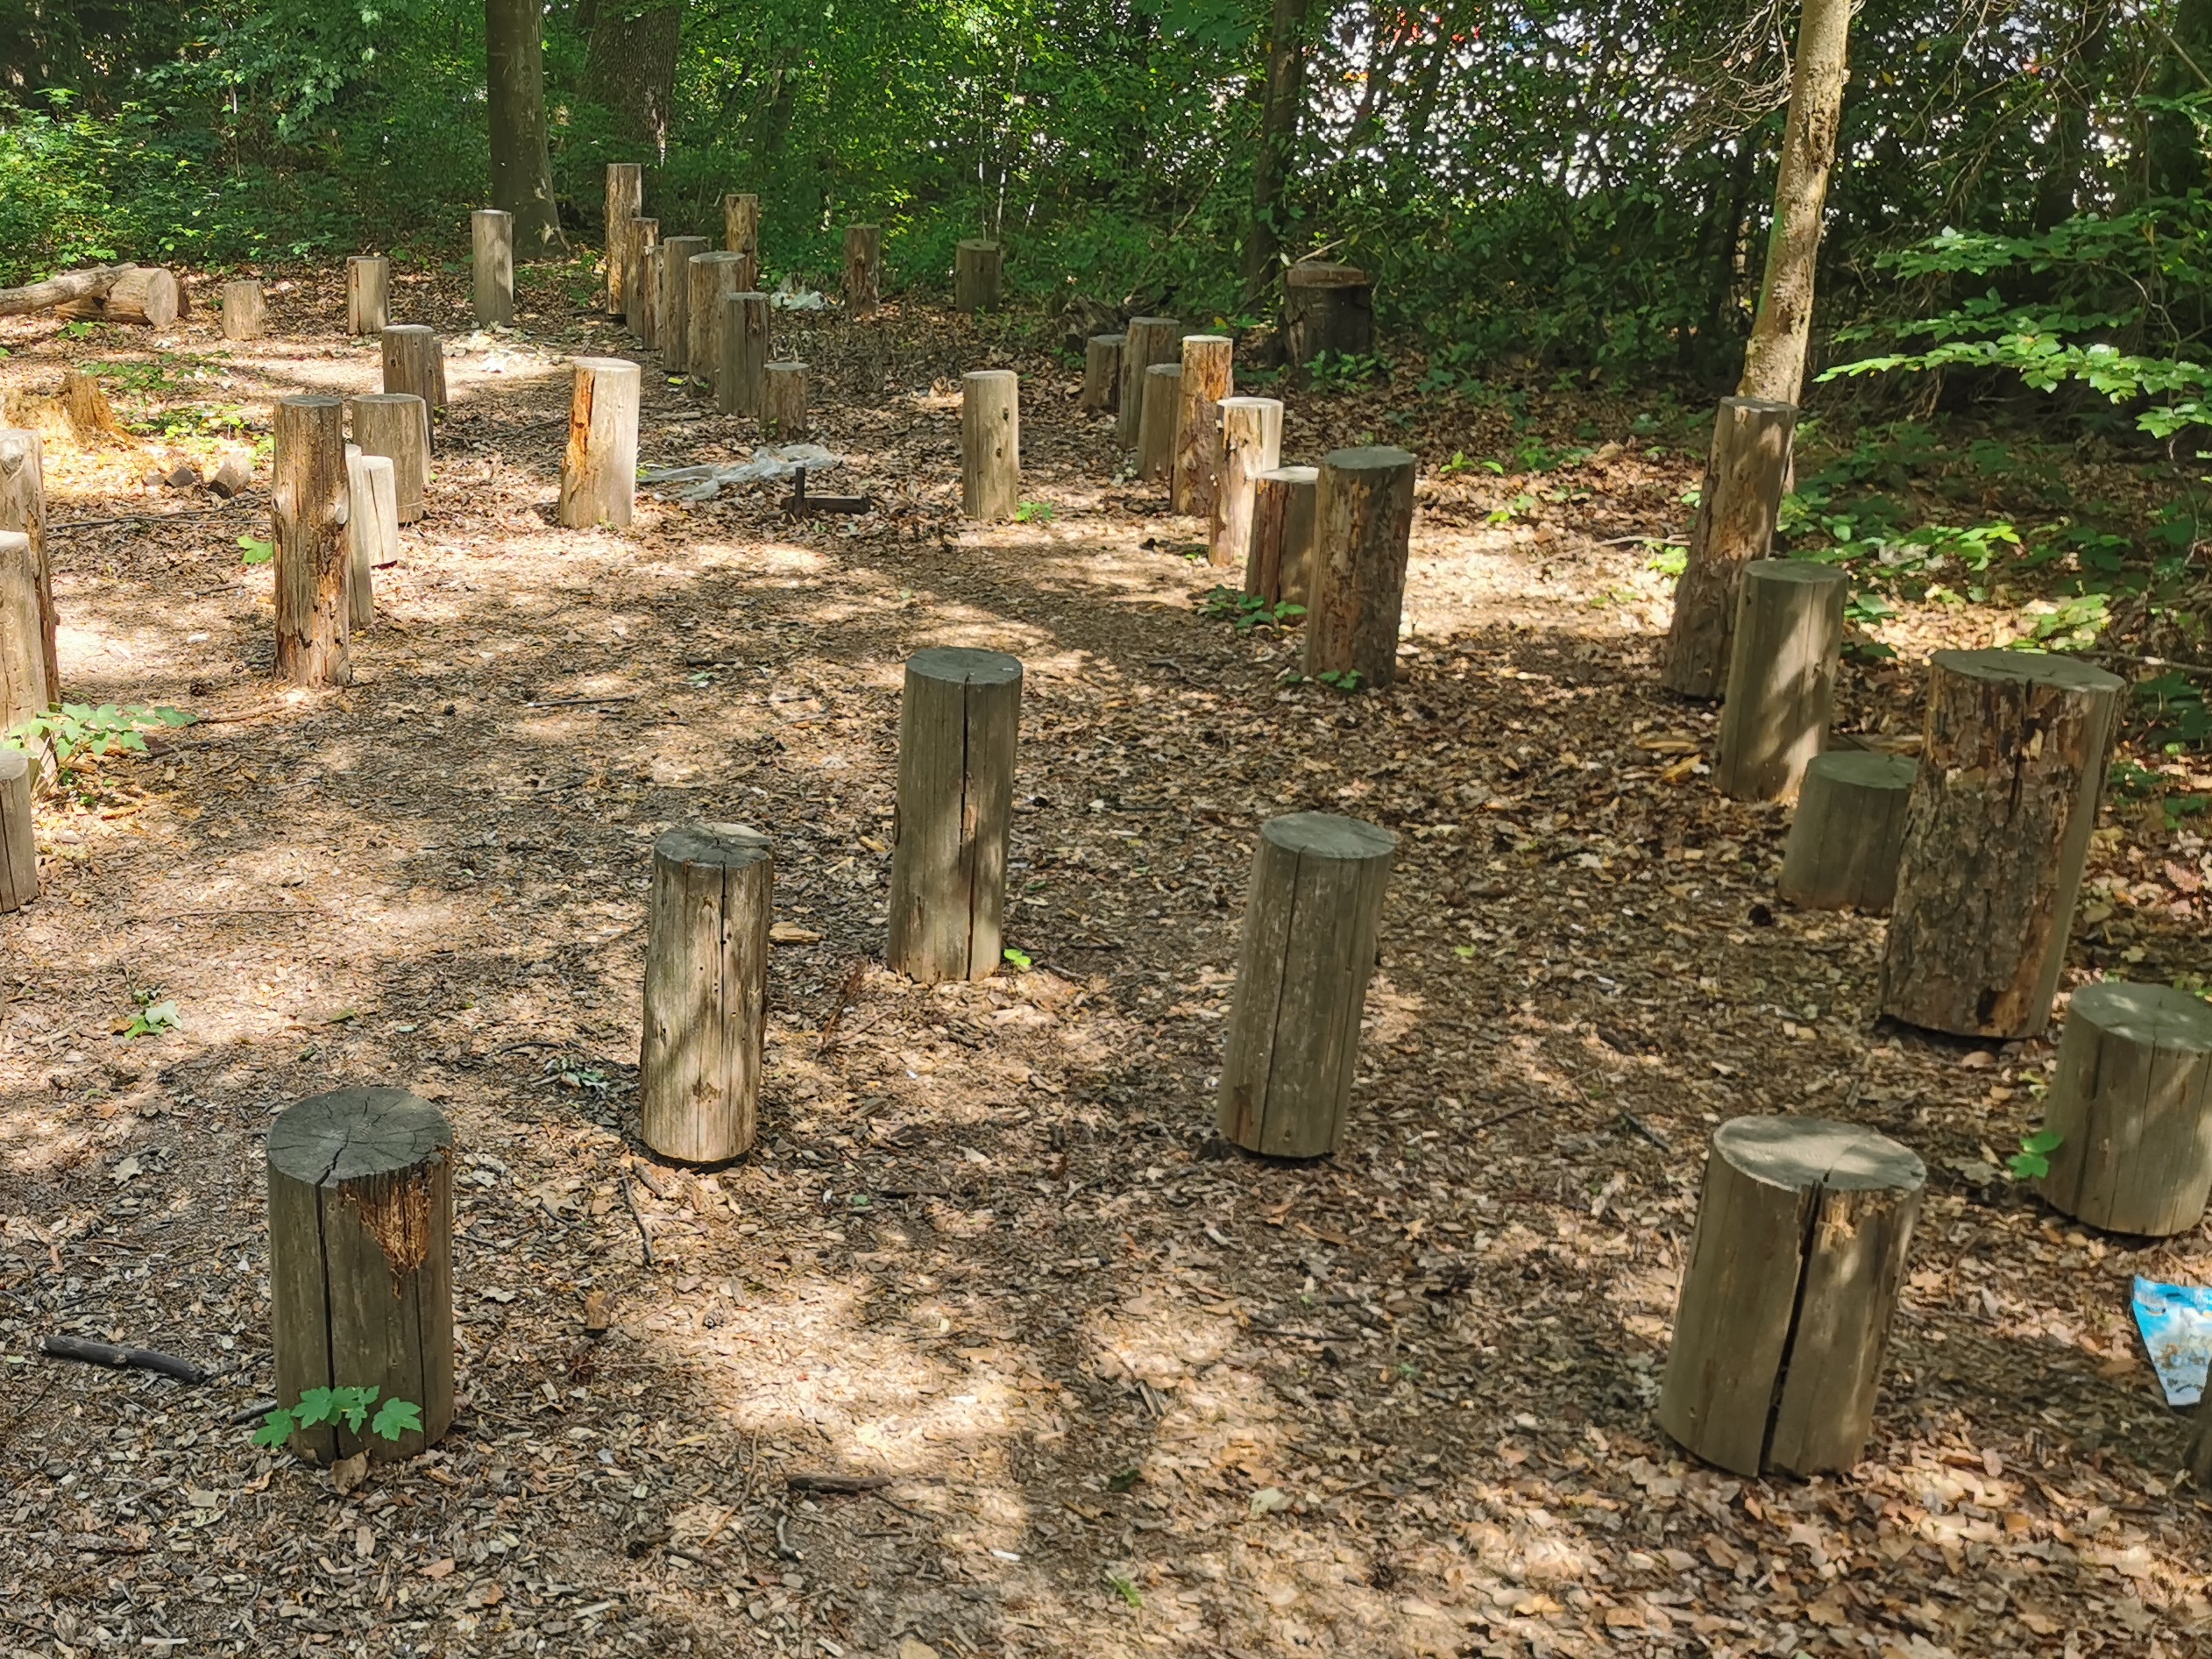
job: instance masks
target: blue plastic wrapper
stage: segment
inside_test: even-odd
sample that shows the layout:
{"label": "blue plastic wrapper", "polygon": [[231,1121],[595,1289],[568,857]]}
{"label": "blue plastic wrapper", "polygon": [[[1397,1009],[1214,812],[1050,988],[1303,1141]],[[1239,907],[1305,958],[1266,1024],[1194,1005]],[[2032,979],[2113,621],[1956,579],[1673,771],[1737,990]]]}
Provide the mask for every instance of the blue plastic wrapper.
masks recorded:
{"label": "blue plastic wrapper", "polygon": [[2182,1407],[2195,1406],[2202,1397],[2212,1361],[2212,1288],[2172,1286],[2138,1276],[2133,1282],[2133,1313],[2169,1407]]}

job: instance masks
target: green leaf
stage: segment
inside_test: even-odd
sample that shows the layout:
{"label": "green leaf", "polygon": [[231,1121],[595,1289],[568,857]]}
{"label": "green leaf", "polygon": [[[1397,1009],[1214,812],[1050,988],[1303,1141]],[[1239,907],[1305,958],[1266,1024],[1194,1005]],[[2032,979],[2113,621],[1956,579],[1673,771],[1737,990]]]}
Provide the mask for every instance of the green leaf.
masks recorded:
{"label": "green leaf", "polygon": [[329,1388],[311,1388],[302,1392],[301,1399],[292,1414],[301,1427],[320,1426],[333,1421],[338,1410],[336,1391]]}
{"label": "green leaf", "polygon": [[2016,1179],[2024,1180],[2040,1179],[2049,1173],[2050,1166],[2047,1159],[2040,1155],[2024,1152],[2015,1155],[2008,1160],[2008,1166]]}
{"label": "green leaf", "polygon": [[266,564],[273,559],[274,547],[273,542],[253,536],[249,533],[240,535],[236,540],[243,550],[241,562],[249,566]]}
{"label": "green leaf", "polygon": [[267,1449],[280,1446],[288,1440],[300,1426],[292,1413],[280,1407],[268,1414],[252,1436],[252,1444]]}
{"label": "green leaf", "polygon": [[2046,1129],[2023,1139],[2020,1144],[2023,1152],[2031,1154],[2046,1154],[2055,1150],[2063,1143],[2064,1138],[2061,1133]]}
{"label": "green leaf", "polygon": [[412,1402],[394,1398],[386,1400],[377,1411],[371,1425],[372,1431],[379,1436],[388,1441],[396,1441],[407,1433],[421,1431],[423,1426],[420,1407]]}
{"label": "green leaf", "polygon": [[1009,946],[1003,950],[1003,959],[1010,964],[1018,969],[1026,971],[1033,966],[1032,956],[1014,947]]}

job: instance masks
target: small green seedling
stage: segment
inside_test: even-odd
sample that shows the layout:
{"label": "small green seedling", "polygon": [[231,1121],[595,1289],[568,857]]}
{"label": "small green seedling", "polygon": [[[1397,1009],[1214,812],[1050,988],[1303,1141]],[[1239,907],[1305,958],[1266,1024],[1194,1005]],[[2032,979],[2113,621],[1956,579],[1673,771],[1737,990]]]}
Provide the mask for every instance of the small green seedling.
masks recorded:
{"label": "small green seedling", "polygon": [[419,1406],[398,1398],[386,1400],[371,1416],[370,1408],[377,1400],[380,1389],[372,1386],[307,1389],[296,1407],[272,1411],[252,1437],[253,1444],[266,1448],[281,1445],[300,1429],[343,1421],[351,1431],[358,1436],[365,1424],[369,1432],[387,1442],[397,1442],[405,1433],[420,1431],[423,1427]]}
{"label": "small green seedling", "polygon": [[1055,515],[1055,508],[1050,501],[1031,500],[1018,503],[1014,517],[1017,522],[1025,523],[1037,522],[1051,522]]}
{"label": "small green seedling", "polygon": [[1032,957],[1015,947],[1008,946],[1002,951],[1004,961],[1019,971],[1028,971],[1033,965]]}
{"label": "small green seedling", "polygon": [[1324,670],[1312,677],[1318,682],[1343,693],[1350,694],[1361,689],[1365,680],[1361,671],[1355,668],[1339,670]]}
{"label": "small green seedling", "polygon": [[1225,586],[1216,586],[1202,598],[1202,614],[1209,619],[1232,620],[1239,634],[1261,627],[1280,627],[1306,615],[1306,607],[1288,601],[1270,601],[1263,596]]}
{"label": "small green seedling", "polygon": [[2056,1131],[2045,1130],[2020,1139],[2020,1152],[2008,1159],[2008,1166],[2014,1178],[2024,1180],[2040,1179],[2048,1175],[2051,1167],[2049,1155],[2063,1143],[2063,1136]]}
{"label": "small green seedling", "polygon": [[248,566],[257,566],[272,563],[274,552],[273,542],[246,533],[239,535],[236,540],[242,549],[242,563]]}
{"label": "small green seedling", "polygon": [[1142,1608],[1144,1599],[1131,1579],[1124,1575],[1110,1571],[1105,1574],[1109,1585],[1128,1606],[1133,1608]]}
{"label": "small green seedling", "polygon": [[120,1033],[126,1040],[161,1034],[179,1028],[181,1022],[175,1003],[161,998],[157,989],[139,989],[131,993],[138,1010],[120,1029]]}
{"label": "small green seedling", "polygon": [[147,752],[140,727],[176,727],[195,724],[197,717],[179,708],[64,704],[57,710],[32,716],[0,738],[0,745],[26,750],[36,745],[51,747],[57,762],[64,765],[81,755],[103,756],[117,751],[142,755]]}

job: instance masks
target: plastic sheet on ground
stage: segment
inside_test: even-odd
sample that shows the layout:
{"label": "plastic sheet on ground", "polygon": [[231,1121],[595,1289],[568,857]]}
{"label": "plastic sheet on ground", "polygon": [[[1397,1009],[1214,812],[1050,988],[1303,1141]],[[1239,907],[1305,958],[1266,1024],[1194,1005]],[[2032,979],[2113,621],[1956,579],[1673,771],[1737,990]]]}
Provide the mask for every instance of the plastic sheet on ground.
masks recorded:
{"label": "plastic sheet on ground", "polygon": [[2203,1396],[2208,1369],[2212,1369],[2212,1288],[2166,1285],[2138,1276],[2133,1281],[2133,1313],[2168,1405],[2178,1407],[2196,1405]]}
{"label": "plastic sheet on ground", "polygon": [[640,485],[685,484],[691,486],[677,492],[677,499],[684,500],[713,500],[726,486],[788,479],[803,469],[810,473],[838,466],[841,458],[817,443],[759,447],[748,462],[724,464],[702,464],[674,467],[653,465],[640,466],[637,476]]}
{"label": "plastic sheet on ground", "polygon": [[817,311],[824,309],[826,302],[821,291],[800,287],[787,280],[769,295],[769,302],[772,308],[791,311]]}

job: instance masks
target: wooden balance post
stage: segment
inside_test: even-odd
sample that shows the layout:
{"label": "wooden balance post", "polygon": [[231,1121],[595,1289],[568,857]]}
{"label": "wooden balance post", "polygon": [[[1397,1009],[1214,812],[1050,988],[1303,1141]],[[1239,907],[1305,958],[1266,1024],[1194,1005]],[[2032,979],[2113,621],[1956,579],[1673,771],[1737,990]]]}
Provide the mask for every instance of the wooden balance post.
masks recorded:
{"label": "wooden balance post", "polygon": [[658,284],[658,268],[654,256],[659,245],[659,220],[642,216],[632,220],[624,249],[624,316],[626,324],[643,349],[653,348],[652,313]]}
{"label": "wooden balance post", "polygon": [[39,895],[39,877],[33,811],[33,765],[31,756],[19,749],[0,748],[0,914],[11,913],[33,902]]}
{"label": "wooden balance post", "polygon": [[512,325],[515,314],[513,214],[498,209],[476,209],[471,217],[472,298],[475,318],[481,326]]}
{"label": "wooden balance post", "polygon": [[764,394],[761,419],[762,437],[781,443],[806,438],[810,433],[808,366],[804,361],[780,361],[764,365]]}
{"label": "wooden balance post", "polygon": [[606,165],[605,213],[606,315],[626,317],[630,290],[627,257],[632,227],[642,214],[643,188],[642,164],[616,162]]}
{"label": "wooden balance post", "polygon": [[668,238],[661,245],[662,278],[655,325],[663,368],[672,375],[691,372],[689,355],[689,301],[691,290],[690,261],[711,249],[707,238],[694,236]]}
{"label": "wooden balance post", "polygon": [[1719,698],[1726,691],[1741,578],[1747,564],[1769,557],[1790,466],[1797,408],[1786,403],[1731,396],[1719,402],[1698,509],[1683,575],[1678,578],[1662,684],[1681,695],[1703,699]]}
{"label": "wooden balance post", "polygon": [[221,327],[223,337],[229,341],[259,339],[264,336],[266,323],[266,302],[262,283],[259,280],[243,279],[224,281],[220,291]]}
{"label": "wooden balance post", "polygon": [[996,239],[971,238],[960,241],[955,252],[954,309],[960,313],[975,314],[998,308],[1003,248]]}
{"label": "wooden balance post", "polygon": [[689,336],[685,351],[689,374],[718,390],[722,365],[721,344],[725,296],[745,292],[739,280],[743,276],[746,256],[720,250],[712,250],[691,257],[685,320]]}
{"label": "wooden balance post", "polygon": [[62,698],[58,656],[58,617],[53,592],[52,560],[46,543],[47,506],[43,470],[43,441],[36,429],[0,429],[0,531],[21,531],[28,539],[35,578],[40,647],[49,702],[58,705]]}
{"label": "wooden balance post", "polygon": [[1080,407],[1088,413],[1113,413],[1118,409],[1122,358],[1126,339],[1125,334],[1113,333],[1089,337],[1086,343],[1085,375]]}
{"label": "wooden balance post", "polygon": [[1331,451],[1320,465],[1316,497],[1316,536],[1306,638],[1304,671],[1311,677],[1327,672],[1357,671],[1366,688],[1390,684],[1394,676],[1414,501],[1415,457],[1389,445]]}
{"label": "wooden balance post", "polygon": [[1858,910],[1866,914],[1886,914],[1893,903],[1908,800],[1918,765],[1910,758],[1859,750],[1833,750],[1816,756],[1806,768],[1786,843],[1778,896],[1804,909]]}
{"label": "wooden balance post", "polygon": [[1210,520],[1220,467],[1220,405],[1233,391],[1233,340],[1224,336],[1191,335],[1182,340],[1178,412],[1171,487],[1172,511]]}
{"label": "wooden balance post", "polygon": [[760,287],[759,253],[760,201],[755,193],[726,193],[723,198],[726,250],[746,257],[750,262],[747,268],[745,288],[750,290]]}
{"label": "wooden balance post", "polygon": [[429,422],[428,407],[423,399],[412,393],[364,394],[351,401],[354,441],[366,455],[387,457],[393,463],[397,514],[401,523],[416,522],[425,512],[425,495],[430,475]]}
{"label": "wooden balance post", "polygon": [[1018,659],[999,652],[957,648],[932,648],[916,653],[906,664],[899,736],[896,839],[890,888],[888,967],[922,983],[986,978],[997,971],[1003,954],[1002,925],[1023,670]]}
{"label": "wooden balance post", "polygon": [[390,283],[389,258],[379,256],[351,256],[347,262],[347,333],[357,336],[379,334],[388,321]]}
{"label": "wooden balance post", "polygon": [[351,681],[347,623],[350,572],[344,402],[335,396],[284,397],[274,406],[272,502],[277,677],[298,687],[344,686]]}
{"label": "wooden balance post", "polygon": [[1287,602],[1304,606],[1308,604],[1316,526],[1318,468],[1311,466],[1280,466],[1258,472],[1252,479],[1253,492],[1244,589],[1273,603]]}
{"label": "wooden balance post", "polygon": [[720,413],[760,416],[765,406],[767,363],[770,351],[770,296],[760,291],[725,293],[720,300],[722,314],[717,332],[720,367],[716,377],[717,405]]}
{"label": "wooden balance post", "polygon": [[1662,1429],[1700,1459],[1749,1478],[1772,1469],[1804,1476],[1854,1467],[1870,1433],[1884,1352],[1926,1175],[1921,1159],[1903,1145],[1859,1126],[1811,1117],[1742,1117],[1722,1125],[1713,1136],[1656,1412]]}
{"label": "wooden balance post", "polygon": [[2060,973],[2125,682],[2069,657],[1990,649],[1936,652],[1931,662],[1925,741],[1908,808],[1893,916],[1889,926],[1878,1003],[1882,1012],[1910,1024],[1955,1034],[2012,1039],[2035,1035],[2044,1028]]}
{"label": "wooden balance post", "polygon": [[0,734],[7,733],[33,717],[47,713],[58,699],[46,674],[40,633],[38,561],[27,533],[0,530]]}
{"label": "wooden balance post", "polygon": [[859,316],[872,311],[880,304],[882,273],[882,234],[879,225],[863,224],[848,226],[845,231],[843,294],[849,316]]}
{"label": "wooden balance post", "polygon": [[1719,726],[1716,783],[1731,798],[1749,801],[1785,800],[1797,794],[1804,770],[1826,743],[1840,656],[1848,574],[1839,569],[1797,559],[1761,559],[1744,567],[1726,694]]}
{"label": "wooden balance post", "polygon": [[718,1162],[739,1157],[755,1144],[764,1051],[767,968],[773,918],[773,853],[769,839],[748,826],[697,823],[668,830],[654,846],[640,1085],[641,1129],[647,1145],[663,1156],[694,1162]]}
{"label": "wooden balance post", "polygon": [[1156,364],[1179,361],[1183,325],[1174,318],[1144,316],[1131,319],[1126,326],[1120,358],[1116,405],[1117,444],[1125,450],[1138,448],[1143,407],[1145,372]]}
{"label": "wooden balance post", "polygon": [[1147,367],[1143,379],[1138,446],[1138,476],[1146,481],[1172,483],[1181,401],[1180,384],[1183,370],[1180,363],[1159,363]]}
{"label": "wooden balance post", "polygon": [[379,1402],[399,1399],[419,1407],[422,1426],[393,1442],[333,1424],[301,1429],[290,1443],[295,1454],[325,1464],[364,1450],[375,1460],[410,1458],[442,1437],[453,1419],[455,1348],[452,1301],[452,1135],[443,1117],[425,1101],[393,1088],[354,1088],[315,1096],[289,1107],[272,1124],[266,1145],[272,1338],[275,1395],[288,1408],[308,1389],[375,1386]]}
{"label": "wooden balance post", "polygon": [[1249,561],[1252,510],[1258,474],[1279,467],[1285,406],[1277,399],[1232,396],[1221,401],[1216,492],[1209,527],[1209,563],[1216,567],[1242,568]]}
{"label": "wooden balance post", "polygon": [[1217,1125],[1220,1134],[1253,1152],[1286,1157],[1318,1157],[1339,1150],[1358,1058],[1364,997],[1375,961],[1381,910],[1397,843],[1395,835],[1372,824],[1329,813],[1298,812],[1270,819],[1261,826],[1251,878],[1218,1099]]}
{"label": "wooden balance post", "polygon": [[1289,266],[1284,276],[1284,326],[1286,355],[1294,367],[1303,368],[1325,351],[1334,357],[1372,355],[1375,348],[1372,279],[1359,267],[1326,261],[1303,260]]}
{"label": "wooden balance post", "polygon": [[2166,986],[2108,981],[2081,988],[2071,996],[2054,1077],[2045,1101],[2043,1129],[2060,1137],[2037,1190],[2056,1209],[2090,1225],[2114,1231],[2162,1237],[2190,1230],[2202,1219],[2212,1188],[2212,1006],[2194,995]]}
{"label": "wooden balance post", "polygon": [[396,562],[400,553],[394,464],[388,457],[368,455],[355,445],[347,446],[349,504],[348,524],[349,571],[347,614],[349,634],[358,635],[372,632],[374,625],[373,570]]}
{"label": "wooden balance post", "polygon": [[434,328],[418,324],[393,324],[386,326],[381,335],[382,389],[386,394],[410,394],[422,399],[427,411],[444,409],[449,402],[441,344]]}
{"label": "wooden balance post", "polygon": [[1017,509],[1020,487],[1018,376],[1013,370],[982,370],[966,372],[963,379],[962,429],[962,500],[965,516],[983,521],[1011,520]]}
{"label": "wooden balance post", "polygon": [[628,527],[633,518],[642,374],[638,365],[625,358],[583,358],[576,359],[567,443],[563,461],[557,514],[559,522],[566,528]]}

